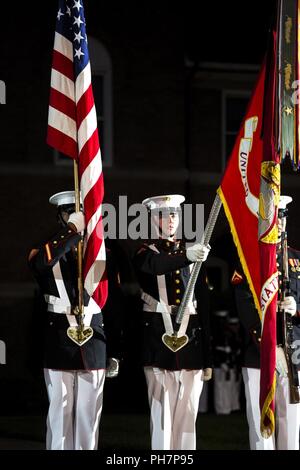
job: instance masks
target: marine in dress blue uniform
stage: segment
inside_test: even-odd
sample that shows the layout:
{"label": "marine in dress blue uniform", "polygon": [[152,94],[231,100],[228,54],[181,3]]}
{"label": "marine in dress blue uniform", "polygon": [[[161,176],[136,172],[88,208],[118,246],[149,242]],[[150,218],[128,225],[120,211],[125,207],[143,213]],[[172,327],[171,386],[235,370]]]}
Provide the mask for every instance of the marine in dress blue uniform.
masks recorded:
{"label": "marine in dress blue uniform", "polygon": [[[281,346],[282,341],[279,317],[277,321],[277,329],[278,333],[277,342],[277,349],[275,411],[275,434],[266,440],[261,436],[260,429],[259,389],[260,377],[260,354],[261,324],[258,313],[254,305],[253,298],[242,270],[238,268],[233,277],[237,310],[243,330],[243,353],[242,372],[245,388],[247,420],[248,419],[250,450],[299,450],[300,404],[290,404],[289,393],[289,382],[287,374],[287,365],[283,350]],[[290,247],[288,251],[289,272],[291,296],[287,299],[287,311],[292,315],[293,331],[293,341],[300,339],[300,252]],[[287,204],[293,200],[287,196],[281,196],[279,204],[279,211],[285,209]],[[282,256],[280,244],[277,246],[277,265],[280,270]]]}
{"label": "marine in dress blue uniform", "polygon": [[44,374],[49,400],[49,408],[47,420],[47,450],[95,450],[98,445],[98,430],[102,407],[102,402],[106,363],[106,341],[103,326],[103,317],[100,308],[84,290],[84,325],[93,327],[93,335],[89,340],[80,346],[70,339],[67,333],[68,327],[76,327],[78,323],[74,310],[78,302],[77,273],[77,246],[85,227],[83,213],[74,213],[75,196],[73,191],[66,191],[52,196],[49,201],[58,207],[58,215],[62,228],[52,237],[32,249],[29,258],[30,267],[40,287],[47,305],[47,314],[43,335],[43,360]]}
{"label": "marine in dress blue uniform", "polygon": [[181,302],[189,279],[192,261],[206,260],[209,249],[199,244],[186,249],[184,244],[176,238],[180,205],[184,201],[184,197],[179,195],[168,195],[149,198],[143,201],[150,211],[157,230],[158,239],[154,242],[145,244],[136,253],[134,260],[138,280],[140,284],[143,303],[143,312],[141,318],[142,358],[148,389],[148,397],[151,414],[151,449],[195,449],[196,445],[195,425],[203,380],[210,378],[212,365],[209,326],[208,290],[205,280],[205,271],[201,271],[193,299],[188,306],[177,336],[187,335],[188,340],[187,344],[175,352],[168,348],[162,340],[164,334],[172,335],[174,331],[176,312]]}

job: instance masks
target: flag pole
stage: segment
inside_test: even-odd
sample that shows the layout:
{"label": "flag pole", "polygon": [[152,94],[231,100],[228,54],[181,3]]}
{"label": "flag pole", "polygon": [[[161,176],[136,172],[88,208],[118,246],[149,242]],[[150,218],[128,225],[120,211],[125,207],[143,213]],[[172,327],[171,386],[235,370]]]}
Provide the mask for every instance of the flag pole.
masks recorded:
{"label": "flag pole", "polygon": [[[78,304],[76,313],[78,316],[79,332],[82,333],[83,331],[83,317],[84,317],[83,313],[84,309],[83,292],[83,275],[82,271],[83,257],[83,242],[82,237],[78,243],[77,250],[77,262],[78,274],[77,272],[78,278]],[[78,212],[80,211],[80,190],[79,179],[78,164],[76,160],[73,160],[74,164],[73,169],[74,167],[74,178],[75,200],[75,211]]]}
{"label": "flag pole", "polygon": [[[176,320],[177,328],[179,329],[181,323],[187,306],[189,303],[192,297],[197,279],[202,265],[202,261],[198,261],[200,262],[195,262],[181,303],[176,316]],[[202,236],[201,243],[206,246],[208,245],[214,229],[219,213],[222,203],[218,193],[217,193],[214,200],[204,232]]]}
{"label": "flag pole", "polygon": [[[87,342],[93,335],[93,328],[89,326],[84,326],[84,302],[83,295],[84,291],[83,282],[83,272],[82,268],[83,264],[83,239],[81,238],[77,246],[77,261],[78,303],[75,307],[72,313],[77,316],[77,326],[69,326],[67,330],[67,334],[70,339],[80,346]],[[75,200],[75,211],[78,212],[80,211],[80,190],[78,168],[78,163],[74,159],[74,178]]]}

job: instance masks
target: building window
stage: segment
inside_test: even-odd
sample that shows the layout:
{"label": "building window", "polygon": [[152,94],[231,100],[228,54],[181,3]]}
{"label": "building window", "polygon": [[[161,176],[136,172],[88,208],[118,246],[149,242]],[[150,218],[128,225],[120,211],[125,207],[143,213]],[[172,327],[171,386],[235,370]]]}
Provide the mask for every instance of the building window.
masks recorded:
{"label": "building window", "polygon": [[[112,166],[113,158],[113,118],[112,87],[112,67],[110,57],[105,47],[95,38],[88,36],[90,60],[92,73],[92,83],[97,116],[98,127],[103,166]],[[54,164],[61,166],[67,166],[72,165],[72,160],[54,149]]]}
{"label": "building window", "polygon": [[225,168],[227,161],[231,154],[236,138],[244,117],[251,94],[251,91],[232,91],[224,90],[222,96],[222,167]]}

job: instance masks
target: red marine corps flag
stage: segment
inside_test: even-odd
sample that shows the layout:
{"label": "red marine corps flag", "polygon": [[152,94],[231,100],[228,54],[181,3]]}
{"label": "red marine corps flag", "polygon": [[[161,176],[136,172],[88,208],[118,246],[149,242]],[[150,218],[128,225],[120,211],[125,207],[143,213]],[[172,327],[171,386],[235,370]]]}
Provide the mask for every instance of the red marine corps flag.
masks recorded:
{"label": "red marine corps flag", "polygon": [[276,101],[275,97],[276,89],[276,33],[273,31],[273,40],[268,51],[266,67],[268,71],[266,75],[264,102],[264,114],[262,134],[263,142],[263,150],[261,166],[258,230],[261,282],[260,303],[262,330],[260,351],[261,363],[260,398],[261,420],[261,434],[267,438],[274,432],[275,424],[276,353],[277,335],[276,327],[278,282],[278,276],[276,260],[276,246],[278,239],[277,221],[280,192],[280,170],[279,155],[276,145]]}
{"label": "red marine corps flag", "polygon": [[252,292],[256,308],[260,312],[260,297],[261,283],[260,279],[259,250],[257,235],[258,231],[258,219],[260,184],[260,172],[263,149],[263,142],[261,138],[263,114],[263,103],[265,76],[266,72],[264,63],[236,141],[218,192],[223,204],[226,215],[229,222],[234,241],[237,247],[242,266]]}
{"label": "red marine corps flag", "polygon": [[280,185],[280,167],[272,157],[270,135],[265,139],[265,133],[270,131],[263,116],[265,92],[266,68],[269,72],[269,63],[265,62],[261,71],[243,123],[231,155],[228,165],[218,192],[224,208],[238,252],[241,263],[252,293],[255,304],[262,321],[261,356],[261,392],[262,430],[265,435],[273,432],[274,428],[275,361],[276,347],[276,307],[278,284],[276,257],[277,226],[276,224]]}
{"label": "red marine corps flag", "polygon": [[269,437],[274,431],[275,426],[276,348],[276,315],[277,309],[278,275],[276,263],[276,245],[278,237],[277,226],[278,206],[280,194],[280,162],[287,156],[291,159],[294,169],[299,168],[299,107],[295,89],[300,75],[297,44],[300,32],[298,27],[299,7],[297,0],[279,0],[276,27],[273,28],[267,55],[247,111],[236,141],[218,193],[222,201],[245,274],[252,292],[255,304],[262,321],[260,402],[261,412],[261,432],[264,437]]}
{"label": "red marine corps flag", "polygon": [[104,306],[107,296],[107,283],[105,269],[105,249],[101,213],[104,190],[101,155],[99,143],[96,114],[91,81],[91,70],[89,57],[84,12],[82,0],[59,0],[53,54],[47,140],[48,144],[76,161],[79,169],[79,178],[87,229],[86,244],[83,267],[84,286],[89,295],[95,300],[100,307]]}

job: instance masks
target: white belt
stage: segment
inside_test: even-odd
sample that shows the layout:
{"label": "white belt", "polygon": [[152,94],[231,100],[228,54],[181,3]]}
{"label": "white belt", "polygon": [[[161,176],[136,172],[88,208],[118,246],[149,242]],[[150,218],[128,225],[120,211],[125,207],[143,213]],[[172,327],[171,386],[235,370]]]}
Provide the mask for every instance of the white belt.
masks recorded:
{"label": "white belt", "polygon": [[[78,315],[74,315],[71,311],[71,307],[64,307],[60,307],[49,304],[48,305],[48,312],[63,314],[65,314],[69,324],[72,328],[78,326],[78,322],[77,319]],[[96,314],[101,313],[100,309],[96,312],[91,312],[91,308],[89,311],[87,307],[84,307],[84,309],[83,322],[84,326],[90,326],[92,319],[93,315]]]}
{"label": "white belt", "polygon": [[[71,307],[60,306],[62,307],[51,305],[53,304],[48,304],[47,311],[52,313],[56,313],[70,315],[74,315],[72,311]],[[92,314],[92,315],[101,313],[101,312],[100,308],[98,311],[91,311],[88,307],[84,307],[84,312],[83,310],[84,315],[88,314]]]}
{"label": "white belt", "polygon": [[[168,305],[164,302],[160,302],[155,299],[150,295],[144,292],[142,292],[141,297],[144,302],[143,311],[147,312],[151,312],[166,313],[173,314],[177,313],[178,306]],[[198,313],[196,311],[197,303],[198,302],[194,301],[188,305],[185,310],[184,315],[190,315]]]}
{"label": "white belt", "polygon": [[[48,305],[47,308],[48,312],[59,313],[61,314],[72,315],[72,309],[71,305],[68,305],[59,298],[54,296],[48,295],[44,295],[45,299]],[[101,309],[100,308],[93,299],[90,299],[89,304],[88,306],[84,306],[84,312],[83,310],[84,315],[91,314],[91,315],[101,313]]]}
{"label": "white belt", "polygon": [[[79,316],[72,314],[66,314],[66,317],[70,326],[75,327],[79,326],[78,325],[78,321],[77,317]],[[94,314],[88,313],[90,314],[84,315],[83,322],[84,326],[90,326],[93,315]],[[54,312],[57,313],[62,313],[60,312]]]}
{"label": "white belt", "polygon": [[[163,321],[165,329],[166,334],[170,335],[174,334],[174,330],[171,318],[171,313],[175,313],[174,310],[174,306],[168,305],[163,302],[159,302],[151,296],[143,292],[141,296],[142,300],[145,302],[143,310],[146,312],[158,312],[162,314]],[[178,337],[185,335],[189,320],[190,314],[196,314],[195,306],[192,304],[187,307],[182,320],[178,333]]]}

